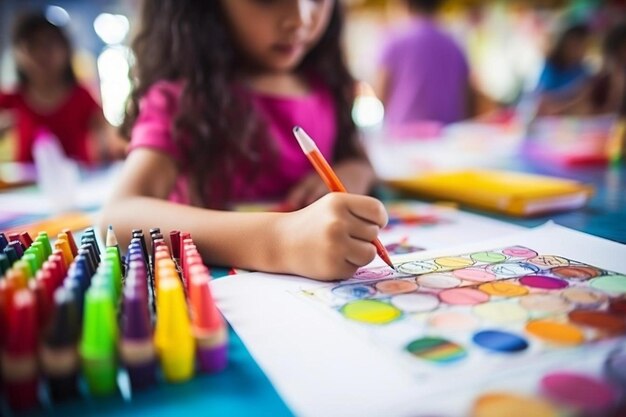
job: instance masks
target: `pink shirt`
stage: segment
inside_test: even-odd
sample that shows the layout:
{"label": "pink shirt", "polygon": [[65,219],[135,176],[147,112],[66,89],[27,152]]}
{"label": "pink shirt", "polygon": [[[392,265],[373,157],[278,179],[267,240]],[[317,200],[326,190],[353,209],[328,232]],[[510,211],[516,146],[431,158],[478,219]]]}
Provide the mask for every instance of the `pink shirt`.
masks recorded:
{"label": "pink shirt", "polygon": [[[294,97],[278,96],[255,92],[249,92],[253,105],[264,120],[269,129],[269,136],[274,142],[273,146],[277,151],[276,158],[262,162],[254,183],[250,185],[243,173],[232,178],[225,178],[232,193],[233,202],[239,202],[280,199],[285,197],[288,191],[308,174],[314,171],[310,163],[300,148],[292,133],[293,126],[298,125],[303,127],[316,142],[320,150],[328,160],[332,162],[336,135],[336,122],[334,101],[329,91],[319,85],[314,85],[310,95]],[[152,86],[145,96],[140,100],[140,112],[131,134],[131,150],[144,147],[160,151],[172,157],[181,169],[175,185],[169,197],[170,200],[186,204],[191,203],[185,167],[187,163],[176,146],[172,134],[172,125],[177,113],[177,103],[183,88],[180,82],[161,81]]]}

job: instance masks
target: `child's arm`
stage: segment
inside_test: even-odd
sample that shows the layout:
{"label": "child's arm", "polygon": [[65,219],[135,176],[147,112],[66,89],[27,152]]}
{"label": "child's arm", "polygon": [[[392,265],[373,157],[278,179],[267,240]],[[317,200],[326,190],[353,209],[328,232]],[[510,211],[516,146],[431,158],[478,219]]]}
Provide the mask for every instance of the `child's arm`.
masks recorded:
{"label": "child's arm", "polygon": [[139,148],[133,151],[129,156],[117,190],[103,212],[103,225],[112,224],[116,229],[122,245],[128,245],[129,231],[133,228],[161,227],[165,231],[177,229],[191,232],[195,242],[207,263],[271,272],[296,274],[323,280],[333,280],[351,276],[357,268],[370,262],[375,257],[375,248],[371,243],[377,236],[379,229],[385,225],[387,220],[386,213],[381,203],[370,197],[338,193],[330,194],[308,207],[292,213],[239,213],[210,210],[181,205],[165,201],[174,184],[178,168],[169,156],[152,150]]}

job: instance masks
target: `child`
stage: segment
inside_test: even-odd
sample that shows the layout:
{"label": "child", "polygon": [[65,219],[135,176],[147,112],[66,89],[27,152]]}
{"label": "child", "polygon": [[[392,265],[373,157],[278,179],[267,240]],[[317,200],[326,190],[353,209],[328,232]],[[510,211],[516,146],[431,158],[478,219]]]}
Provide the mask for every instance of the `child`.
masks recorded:
{"label": "child", "polygon": [[10,110],[13,114],[14,125],[16,129],[17,141],[15,160],[22,162],[33,162],[32,148],[37,134],[42,130],[50,132],[57,137],[66,154],[71,158],[89,164],[98,159],[98,147],[90,141],[90,133],[107,136],[107,124],[100,107],[85,88],[78,83],[71,65],[72,50],[69,39],[61,28],[51,23],[40,13],[27,13],[17,20],[14,31],[13,42],[19,84],[15,92],[0,93],[0,110]]}
{"label": "child", "polygon": [[590,113],[596,114],[615,113],[623,114],[623,107],[626,100],[626,23],[621,23],[616,25],[608,31],[603,44],[603,61],[602,68],[598,75],[594,78],[590,93]]}
{"label": "child", "polygon": [[377,76],[375,89],[385,106],[385,123],[390,127],[405,125],[423,121],[436,122],[443,124],[452,123],[468,117],[472,110],[473,93],[470,88],[468,64],[463,52],[450,35],[440,28],[436,21],[436,15],[442,0],[405,0],[412,15],[411,25],[396,36],[385,46]]}
{"label": "child", "polygon": [[555,115],[576,113],[579,106],[576,99],[588,86],[591,73],[584,63],[590,34],[587,26],[582,24],[576,24],[565,30],[559,37],[547,58],[538,83],[536,90],[539,95],[539,104],[538,111],[540,115]]}
{"label": "child", "polygon": [[[104,224],[112,224],[121,231],[158,225],[165,230],[190,230],[206,262],[271,272],[303,275],[318,279],[332,280],[351,276],[357,268],[370,262],[375,257],[374,239],[387,220],[383,204],[370,197],[351,194],[324,194],[326,189],[292,136],[292,125],[301,125],[314,139],[350,192],[367,193],[375,176],[358,142],[356,129],[350,116],[355,87],[344,63],[340,43],[342,17],[338,0],[221,0],[209,1],[151,0],[144,3],[141,29],[133,45],[137,60],[136,83],[124,128],[131,138],[130,151],[119,186],[103,213]],[[235,202],[286,198],[294,213],[242,213],[223,211]]]}

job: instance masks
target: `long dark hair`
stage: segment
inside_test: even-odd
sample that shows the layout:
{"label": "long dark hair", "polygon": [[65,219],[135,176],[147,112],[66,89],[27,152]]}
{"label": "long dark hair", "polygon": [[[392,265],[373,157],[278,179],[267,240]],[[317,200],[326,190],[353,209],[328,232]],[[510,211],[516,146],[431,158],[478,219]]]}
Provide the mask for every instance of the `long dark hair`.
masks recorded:
{"label": "long dark hair", "polygon": [[586,38],[590,35],[590,30],[587,25],[580,23],[569,26],[566,30],[561,33],[549,54],[546,61],[559,70],[566,70],[568,64],[565,57],[565,49],[568,42],[572,39],[578,39],[582,40]]}
{"label": "long dark hair", "polygon": [[[67,50],[67,59],[63,73],[63,81],[70,86],[77,83],[76,75],[71,64],[71,58],[73,54],[73,49],[69,38],[63,29],[47,20],[44,14],[38,11],[31,11],[20,15],[16,20],[13,29],[12,42],[14,46],[31,43],[35,35],[43,31],[47,32],[59,42]],[[21,86],[26,86],[29,81],[25,72],[18,65],[17,70],[18,81]]]}
{"label": "long dark hair", "polygon": [[[219,1],[171,0],[144,0],[141,27],[133,43],[136,60],[134,71],[133,89],[121,131],[128,138],[139,113],[138,100],[159,80],[184,81],[184,88],[178,104],[178,112],[172,126],[173,137],[189,167],[184,167],[193,180],[193,185],[205,206],[220,208],[228,203],[230,186],[221,179],[231,177],[235,169],[247,164],[249,176],[254,176],[254,167],[266,154],[263,143],[268,134],[262,121],[254,115],[249,98],[244,94],[237,94],[236,73],[242,58],[238,56],[236,46],[226,25],[227,20]],[[343,18],[340,6],[336,2],[327,30],[318,43],[307,55],[296,70],[313,76],[324,84],[333,95],[336,109],[337,137],[334,156],[335,162],[361,153],[354,124],[351,117],[351,107],[355,96],[354,81],[345,64],[340,45]]]}

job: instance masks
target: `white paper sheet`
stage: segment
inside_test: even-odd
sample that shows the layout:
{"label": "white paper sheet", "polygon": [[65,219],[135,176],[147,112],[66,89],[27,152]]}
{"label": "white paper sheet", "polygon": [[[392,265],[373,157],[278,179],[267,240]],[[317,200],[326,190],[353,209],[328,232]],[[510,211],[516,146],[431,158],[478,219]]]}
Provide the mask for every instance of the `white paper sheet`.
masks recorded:
{"label": "white paper sheet", "polygon": [[[506,378],[506,373],[490,379],[488,375],[470,375],[475,382],[460,388],[451,381],[449,390],[433,390],[426,380],[418,380],[403,367],[403,362],[376,343],[369,343],[358,334],[348,331],[342,318],[334,311],[321,308],[295,294],[303,289],[319,288],[326,285],[302,278],[253,273],[213,281],[213,289],[219,307],[286,402],[297,415],[310,416],[413,416],[433,414],[454,416],[467,414],[472,399],[477,393],[490,388],[532,392],[542,371],[555,368],[597,370],[605,354],[615,341],[593,345],[591,351],[585,347],[564,351],[557,362],[535,363],[525,372],[516,372],[514,378]],[[515,245],[527,246],[545,254],[551,253],[621,273],[626,273],[626,246],[551,224],[479,243],[421,252],[393,259],[428,259],[436,256],[451,255]]]}

